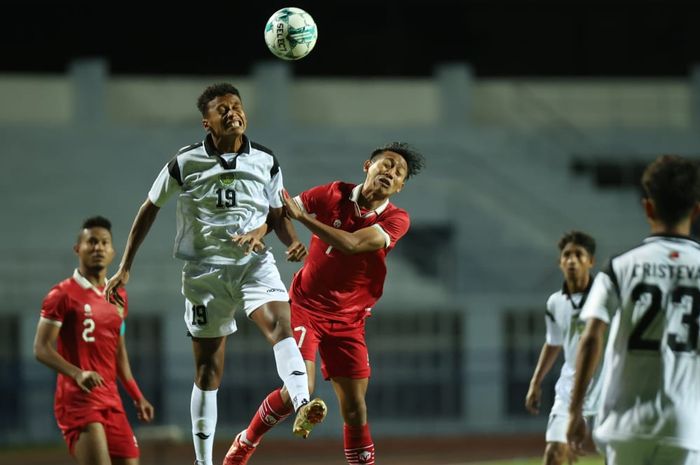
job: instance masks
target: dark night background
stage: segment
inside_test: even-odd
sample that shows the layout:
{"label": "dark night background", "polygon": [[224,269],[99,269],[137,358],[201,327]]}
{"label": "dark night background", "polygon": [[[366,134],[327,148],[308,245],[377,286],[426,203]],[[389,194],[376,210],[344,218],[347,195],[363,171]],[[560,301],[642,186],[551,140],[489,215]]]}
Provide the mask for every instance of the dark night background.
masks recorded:
{"label": "dark night background", "polygon": [[247,74],[255,61],[272,58],[263,42],[263,27],[268,17],[281,6],[300,6],[313,15],[319,28],[319,41],[312,54],[293,66],[295,76],[430,76],[435,62],[470,61],[477,76],[687,76],[691,63],[700,62],[699,3],[668,0],[606,1],[503,1],[493,0],[451,1],[438,0],[421,2],[407,1],[230,1],[220,2],[152,4],[102,3],[5,4],[0,36],[3,51],[0,72],[63,72],[74,57],[107,56],[112,74]]}

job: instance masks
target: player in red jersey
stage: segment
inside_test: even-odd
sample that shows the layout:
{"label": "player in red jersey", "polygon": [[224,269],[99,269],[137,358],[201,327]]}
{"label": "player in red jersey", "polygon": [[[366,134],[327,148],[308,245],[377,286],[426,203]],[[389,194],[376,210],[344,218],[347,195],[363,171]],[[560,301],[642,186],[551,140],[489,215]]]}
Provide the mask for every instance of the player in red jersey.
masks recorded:
{"label": "player in red jersey", "polygon": [[[323,378],[330,380],[338,398],[344,422],[344,449],[348,464],[374,464],[374,446],[369,429],[365,399],[370,373],[368,352],[364,336],[365,319],[382,294],[386,271],[386,255],[409,228],[409,213],[389,203],[389,198],[402,190],[408,178],[418,173],[424,164],[423,156],[404,143],[395,142],[374,150],[362,166],[367,178],[359,185],[337,181],[310,189],[293,199],[285,194],[284,201],[287,215],[303,224],[313,233],[306,262],[293,279],[290,292],[293,330],[307,367],[310,392],[314,386],[316,352],[321,354]],[[246,429],[236,436],[223,464],[228,465],[245,465],[265,433],[292,412],[289,396],[284,387],[271,392],[261,405]]]}
{"label": "player in red jersey", "polygon": [[124,302],[123,307],[106,302],[103,292],[107,269],[115,254],[112,244],[111,223],[103,217],[93,217],[85,221],[74,249],[78,257],[79,264],[72,276],[53,287],[44,300],[34,342],[34,352],[37,359],[58,372],[54,405],[55,417],[70,451],[79,464],[105,465],[112,464],[135,465],[139,463],[139,448],[126,416],[119,394],[116,381],[118,377],[133,400],[140,421],[150,422],[154,414],[153,406],[142,395],[132,375],[124,339],[124,321],[128,312],[126,291],[118,290]]}

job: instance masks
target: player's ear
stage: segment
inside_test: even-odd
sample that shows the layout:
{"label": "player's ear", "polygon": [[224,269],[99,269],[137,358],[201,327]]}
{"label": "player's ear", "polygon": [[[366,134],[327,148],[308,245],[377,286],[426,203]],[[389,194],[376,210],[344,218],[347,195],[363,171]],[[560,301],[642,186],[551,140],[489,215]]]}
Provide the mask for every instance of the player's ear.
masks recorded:
{"label": "player's ear", "polygon": [[401,184],[399,188],[397,188],[396,192],[402,192],[400,191],[404,188],[406,181],[404,180]]}
{"label": "player's ear", "polygon": [[700,202],[696,202],[696,203],[691,211],[691,222],[693,222],[697,219],[700,214]]}
{"label": "player's ear", "polygon": [[364,172],[368,172],[370,165],[371,167],[372,161],[373,160],[366,160],[363,165],[363,170]]}
{"label": "player's ear", "polygon": [[648,220],[652,221],[656,219],[655,207],[652,200],[646,197],[642,199],[642,203],[646,216]]}
{"label": "player's ear", "polygon": [[80,253],[79,252],[79,246],[80,246],[79,242],[75,244],[74,243],[73,249],[76,254]]}
{"label": "player's ear", "polygon": [[202,124],[204,129],[208,132],[209,130],[209,123],[207,119],[202,119]]}

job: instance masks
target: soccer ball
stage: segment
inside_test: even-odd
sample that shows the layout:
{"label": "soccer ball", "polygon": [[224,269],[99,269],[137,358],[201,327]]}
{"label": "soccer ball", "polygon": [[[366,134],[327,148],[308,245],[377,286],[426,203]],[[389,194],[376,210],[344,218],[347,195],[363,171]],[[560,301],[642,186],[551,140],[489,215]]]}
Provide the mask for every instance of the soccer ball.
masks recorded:
{"label": "soccer ball", "polygon": [[316,44],[318,33],[316,25],[311,15],[299,8],[293,7],[287,7],[279,10],[270,17],[265,27],[264,35],[266,44],[271,52],[279,58],[286,60],[298,60],[309,54]]}

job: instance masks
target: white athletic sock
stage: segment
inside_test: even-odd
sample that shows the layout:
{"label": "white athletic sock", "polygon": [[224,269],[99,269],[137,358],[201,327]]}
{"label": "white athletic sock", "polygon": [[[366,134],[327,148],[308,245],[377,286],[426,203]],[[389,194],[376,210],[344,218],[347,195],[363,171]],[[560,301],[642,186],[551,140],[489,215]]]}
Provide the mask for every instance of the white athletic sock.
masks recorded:
{"label": "white athletic sock", "polygon": [[206,391],[202,390],[194,383],[191,398],[191,411],[192,435],[195,452],[196,465],[213,465],[212,460],[213,443],[217,420],[217,395],[218,389]]}
{"label": "white athletic sock", "polygon": [[274,354],[278,373],[289,393],[295,411],[302,405],[309,401],[309,396],[308,379],[305,364],[295,340],[292,336],[279,342],[273,346]]}

